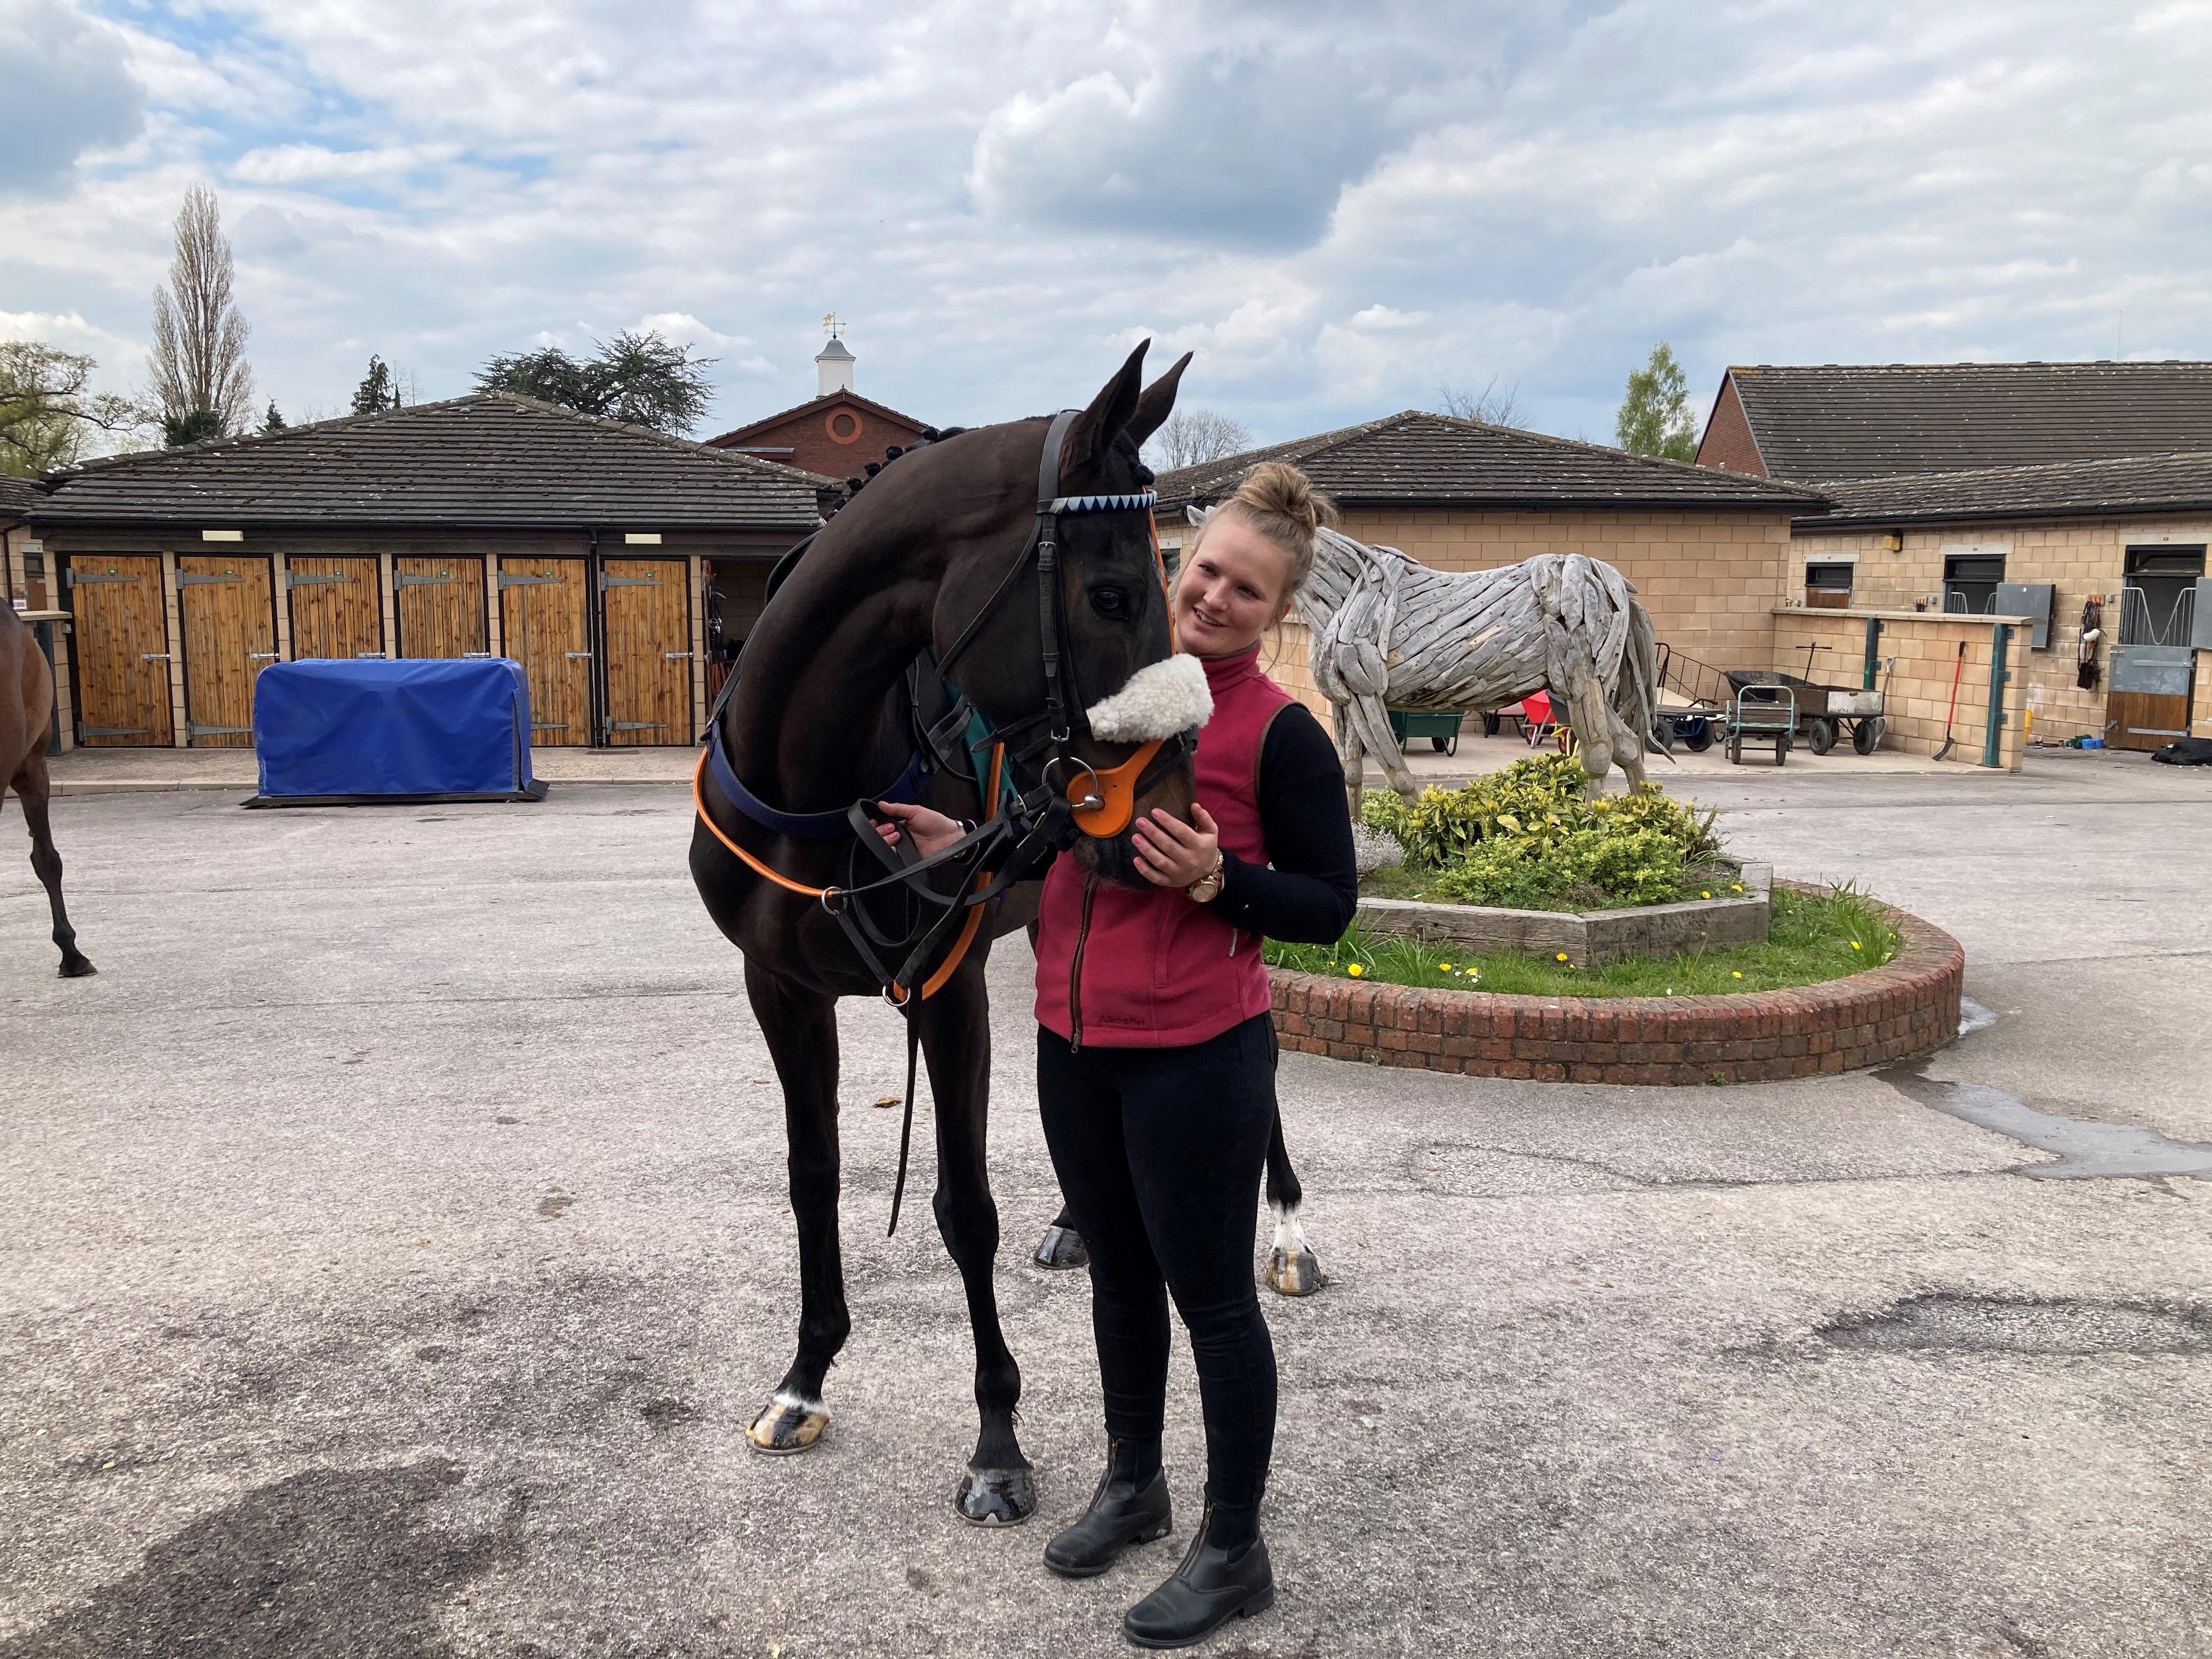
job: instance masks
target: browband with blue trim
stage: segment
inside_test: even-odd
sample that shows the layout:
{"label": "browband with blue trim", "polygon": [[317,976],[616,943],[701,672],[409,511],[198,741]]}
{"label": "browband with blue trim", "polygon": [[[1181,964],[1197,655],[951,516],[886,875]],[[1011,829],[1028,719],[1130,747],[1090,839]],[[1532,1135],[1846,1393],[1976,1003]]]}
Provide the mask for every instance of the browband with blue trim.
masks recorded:
{"label": "browband with blue trim", "polygon": [[1081,495],[1054,498],[1042,507],[1041,511],[1058,514],[1074,514],[1097,512],[1146,510],[1157,506],[1158,495],[1154,490],[1139,493]]}

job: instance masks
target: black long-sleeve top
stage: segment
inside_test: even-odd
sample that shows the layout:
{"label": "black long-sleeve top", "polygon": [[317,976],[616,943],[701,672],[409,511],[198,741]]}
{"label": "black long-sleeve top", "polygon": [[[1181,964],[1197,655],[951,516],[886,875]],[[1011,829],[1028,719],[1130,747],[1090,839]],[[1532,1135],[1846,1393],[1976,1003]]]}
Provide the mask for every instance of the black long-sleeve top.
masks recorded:
{"label": "black long-sleeve top", "polygon": [[1287,942],[1323,944],[1337,940],[1358,908],[1358,874],[1341,762],[1321,725],[1303,704],[1283,707],[1267,726],[1258,774],[1258,803],[1267,863],[1251,863],[1224,850],[1224,886],[1213,906],[1233,927]]}

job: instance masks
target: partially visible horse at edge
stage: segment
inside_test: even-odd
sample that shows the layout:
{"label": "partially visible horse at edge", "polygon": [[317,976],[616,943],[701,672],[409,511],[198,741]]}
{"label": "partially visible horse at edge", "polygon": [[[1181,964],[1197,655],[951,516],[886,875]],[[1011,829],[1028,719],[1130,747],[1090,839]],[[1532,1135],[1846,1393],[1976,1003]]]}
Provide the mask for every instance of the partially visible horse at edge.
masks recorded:
{"label": "partially visible horse at edge", "polygon": [[[58,975],[70,979],[95,974],[94,965],[77,948],[76,933],[67,916],[62,890],[63,865],[52,837],[49,807],[50,783],[46,750],[53,734],[54,680],[47,659],[12,606],[0,605],[0,775],[21,800],[32,841],[31,866],[47,893],[52,923],[52,939],[62,953]],[[4,805],[5,791],[0,789],[0,805]]]}

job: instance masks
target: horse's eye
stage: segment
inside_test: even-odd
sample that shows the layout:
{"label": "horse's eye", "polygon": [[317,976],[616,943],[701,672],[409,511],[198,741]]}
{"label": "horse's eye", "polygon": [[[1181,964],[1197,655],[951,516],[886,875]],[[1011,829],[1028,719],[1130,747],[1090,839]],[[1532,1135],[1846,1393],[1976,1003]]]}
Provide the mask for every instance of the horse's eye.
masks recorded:
{"label": "horse's eye", "polygon": [[1121,587],[1108,586],[1093,588],[1091,596],[1092,606],[1100,617],[1111,621],[1127,620],[1133,613],[1128,591]]}

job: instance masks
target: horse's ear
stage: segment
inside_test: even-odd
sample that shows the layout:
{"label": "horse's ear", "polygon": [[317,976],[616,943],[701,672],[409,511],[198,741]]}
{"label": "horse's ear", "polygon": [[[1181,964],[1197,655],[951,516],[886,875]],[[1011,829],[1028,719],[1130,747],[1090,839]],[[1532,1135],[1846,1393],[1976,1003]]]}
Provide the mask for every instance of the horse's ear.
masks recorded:
{"label": "horse's ear", "polygon": [[1059,459],[1060,474],[1063,482],[1094,472],[1121,431],[1127,427],[1138,407],[1142,389],[1141,368],[1150,341],[1140,342],[1121,368],[1068,428]]}
{"label": "horse's ear", "polygon": [[1143,392],[1127,428],[1130,437],[1140,447],[1165,422],[1173,409],[1180,379],[1195,355],[1188,351],[1158,380]]}

